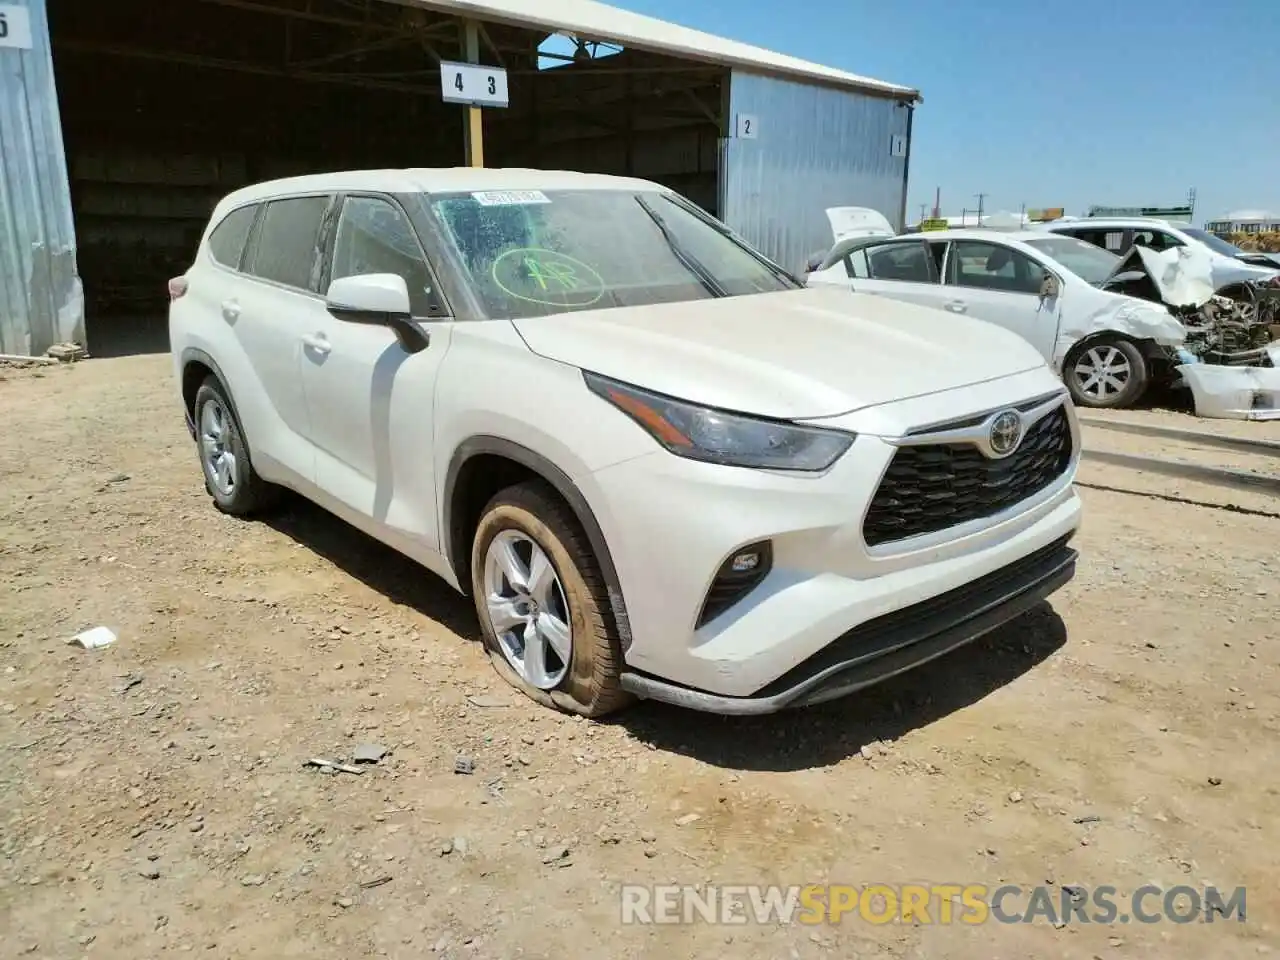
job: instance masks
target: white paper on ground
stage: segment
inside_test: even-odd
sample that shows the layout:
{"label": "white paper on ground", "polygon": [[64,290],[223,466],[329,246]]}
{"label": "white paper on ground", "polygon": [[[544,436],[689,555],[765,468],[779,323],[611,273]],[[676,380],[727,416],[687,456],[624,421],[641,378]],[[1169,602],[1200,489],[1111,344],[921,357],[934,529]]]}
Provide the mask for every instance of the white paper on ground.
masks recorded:
{"label": "white paper on ground", "polygon": [[116,633],[104,626],[99,626],[78,634],[70,639],[68,643],[77,644],[86,649],[94,649],[108,646],[116,641]]}

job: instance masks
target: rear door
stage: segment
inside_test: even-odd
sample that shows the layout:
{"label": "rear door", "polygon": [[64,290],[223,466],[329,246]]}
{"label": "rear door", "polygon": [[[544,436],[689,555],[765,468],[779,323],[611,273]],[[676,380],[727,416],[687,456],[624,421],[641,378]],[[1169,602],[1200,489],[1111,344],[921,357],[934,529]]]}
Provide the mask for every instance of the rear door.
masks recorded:
{"label": "rear door", "polygon": [[315,326],[317,315],[327,315],[319,290],[321,228],[334,198],[329,194],[315,194],[270,200],[260,215],[245,256],[244,271],[248,275],[237,298],[226,307],[236,313],[235,329],[268,400],[269,409],[261,413],[267,429],[268,454],[306,481],[314,480],[314,459],[310,440],[311,420],[301,374],[303,339]]}
{"label": "rear door", "polygon": [[848,258],[848,268],[854,290],[934,307],[941,306],[943,292],[939,282],[940,278],[937,261],[930,243],[917,237],[906,239],[896,239],[869,245],[851,253]]}
{"label": "rear door", "polygon": [[1040,295],[1046,268],[1032,257],[1013,247],[993,241],[957,240],[952,243],[946,263],[945,310],[994,323],[1020,335],[1038,349],[1047,360],[1052,357],[1058,326],[1061,297],[1045,300]]}

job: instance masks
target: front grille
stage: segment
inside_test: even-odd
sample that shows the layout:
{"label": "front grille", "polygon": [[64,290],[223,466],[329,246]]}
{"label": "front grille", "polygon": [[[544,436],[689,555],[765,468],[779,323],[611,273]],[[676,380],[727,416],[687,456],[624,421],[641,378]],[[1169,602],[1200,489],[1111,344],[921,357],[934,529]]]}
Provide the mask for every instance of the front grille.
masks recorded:
{"label": "front grille", "polygon": [[868,510],[863,526],[864,540],[872,546],[944,530],[966,522],[994,515],[1046,488],[1067,469],[1073,452],[1070,427],[1065,407],[1058,407],[1030,427],[1017,452],[1002,460],[989,459],[976,447],[968,443],[907,446],[897,449]]}

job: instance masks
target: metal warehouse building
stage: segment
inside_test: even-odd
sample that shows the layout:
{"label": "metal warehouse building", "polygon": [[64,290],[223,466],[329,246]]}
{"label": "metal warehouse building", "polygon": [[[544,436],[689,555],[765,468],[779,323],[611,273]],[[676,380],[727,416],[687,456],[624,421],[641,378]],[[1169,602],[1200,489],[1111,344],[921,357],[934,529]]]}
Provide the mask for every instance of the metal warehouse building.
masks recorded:
{"label": "metal warehouse building", "polygon": [[[216,199],[248,182],[321,170],[474,164],[568,169],[646,177],[683,192],[782,264],[795,268],[832,239],[824,209],[841,205],[871,206],[903,226],[915,91],[810,63],[586,0],[134,0],[0,0],[0,354],[38,354],[61,340],[91,343],[147,330],[163,338],[166,279],[185,270]],[[481,65],[467,72],[464,95],[450,89],[464,84],[449,63]]]}

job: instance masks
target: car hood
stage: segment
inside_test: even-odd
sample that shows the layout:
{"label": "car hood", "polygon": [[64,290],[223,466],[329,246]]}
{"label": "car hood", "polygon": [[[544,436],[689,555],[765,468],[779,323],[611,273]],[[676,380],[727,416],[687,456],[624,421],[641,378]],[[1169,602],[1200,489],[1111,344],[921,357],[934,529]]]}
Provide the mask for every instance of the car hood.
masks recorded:
{"label": "car hood", "polygon": [[1045,365],[1042,356],[1021,338],[993,325],[928,308],[845,290],[817,288],[766,294],[543,316],[512,321],[530,348],[539,355],[667,395],[722,409],[786,419],[820,418],[1008,376]]}

